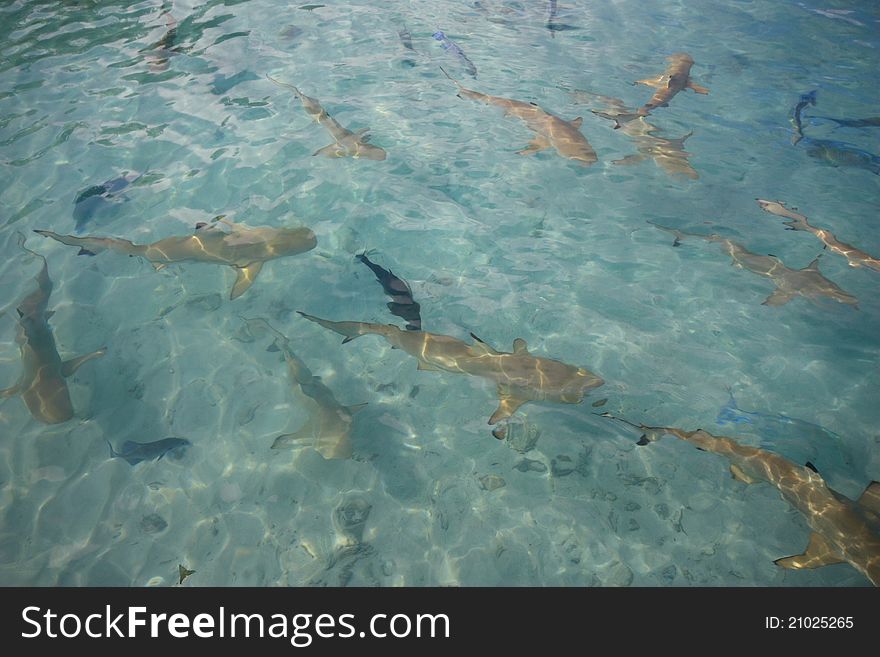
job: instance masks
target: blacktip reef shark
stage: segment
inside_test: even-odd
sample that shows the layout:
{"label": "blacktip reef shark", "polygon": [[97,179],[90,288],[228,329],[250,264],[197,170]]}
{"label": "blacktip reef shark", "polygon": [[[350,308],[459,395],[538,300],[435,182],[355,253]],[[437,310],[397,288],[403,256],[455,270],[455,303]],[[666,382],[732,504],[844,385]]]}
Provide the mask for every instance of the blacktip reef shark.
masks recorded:
{"label": "blacktip reef shark", "polygon": [[669,176],[683,176],[695,180],[700,177],[688,160],[690,154],[684,150],[684,143],[693,133],[691,132],[679,138],[672,139],[657,136],[658,128],[647,121],[646,117],[627,107],[620,99],[584,92],[576,92],[576,94],[594,98],[605,106],[602,110],[590,110],[598,116],[614,121],[614,129],[619,130],[633,140],[638,152],[621,159],[612,161],[612,164],[621,165],[636,164],[651,158]]}
{"label": "blacktip reef shark", "polygon": [[506,115],[514,116],[524,121],[529,129],[537,134],[527,147],[516,153],[522,155],[532,154],[552,147],[562,156],[585,166],[593,165],[598,159],[596,153],[579,129],[583,121],[582,117],[567,121],[544,110],[534,103],[528,103],[512,99],[492,96],[465,88],[441,67],[441,71],[460,88],[458,95],[487,105],[501,107]]}
{"label": "blacktip reef shark", "polygon": [[333,158],[344,157],[363,158],[373,160],[385,160],[387,155],[385,150],[369,143],[369,127],[353,132],[340,125],[336,120],[331,117],[316,99],[306,96],[296,87],[290,84],[278,81],[267,74],[267,78],[275,84],[292,90],[300,100],[306,112],[318,123],[328,130],[335,142],[316,151],[313,156],[320,155]]}
{"label": "blacktip reef shark", "polygon": [[301,443],[312,446],[324,459],[346,459],[352,457],[352,445],[350,436],[354,414],[365,407],[366,403],[350,406],[339,404],[332,391],[318,377],[314,376],[308,367],[292,350],[288,338],[276,330],[264,319],[245,319],[249,328],[260,327],[274,334],[274,342],[269,350],[280,350],[285,359],[290,377],[299,387],[303,394],[313,402],[313,408],[310,412],[310,418],[302,428],[296,432],[282,435],[276,438],[271,448],[278,449]]}
{"label": "blacktip reef shark", "polygon": [[[150,244],[139,245],[123,239],[91,236],[81,237],[62,235],[46,230],[34,230],[39,234],[67,245],[80,247],[79,255],[93,255],[106,250],[143,258],[151,262],[156,270],[160,270],[170,264],[187,261],[201,262],[228,265],[236,271],[236,279],[230,294],[230,300],[239,297],[254,283],[265,262],[277,258],[304,253],[314,248],[317,242],[315,234],[307,227],[282,228],[266,227],[250,227],[229,221],[222,214],[210,223],[199,223],[193,235],[169,237]],[[217,222],[229,227],[227,232],[216,227]]]}
{"label": "blacktip reef shark", "polygon": [[645,116],[658,107],[666,107],[675,95],[688,88],[699,94],[709,94],[709,89],[694,83],[690,77],[690,71],[695,61],[686,53],[675,53],[667,58],[668,65],[664,73],[655,78],[649,78],[636,81],[635,84],[642,84],[652,87],[657,90],[649,101],[638,110],[638,114]]}
{"label": "blacktip reef shark", "polygon": [[880,260],[855,247],[840,241],[830,231],[812,226],[809,222],[807,216],[797,212],[797,208],[788,208],[784,202],[755,199],[763,211],[789,219],[790,221],[783,222],[789,230],[810,232],[818,238],[825,246],[829,250],[846,258],[850,266],[858,268],[864,267],[880,273]]}
{"label": "blacktip reef shark", "polygon": [[841,166],[865,169],[880,176],[880,157],[846,142],[823,139],[817,139],[806,136],[803,131],[802,112],[805,107],[816,104],[816,89],[802,95],[792,112],[791,122],[793,127],[792,144],[804,143],[809,156],[835,167]]}
{"label": "blacktip reef shark", "polygon": [[344,336],[343,344],[363,335],[376,334],[386,339],[393,348],[397,348],[417,358],[419,370],[452,372],[481,377],[496,383],[500,403],[488,422],[491,426],[508,418],[526,402],[539,400],[573,404],[580,403],[588,391],[603,385],[603,379],[586,369],[570,365],[557,360],[531,355],[524,339],[518,338],[513,342],[513,353],[499,352],[472,334],[474,344],[468,344],[454,337],[420,331],[406,331],[392,325],[345,321],[336,322],[323,319],[297,311],[305,318]]}
{"label": "blacktip reef shark", "polygon": [[856,502],[832,490],[809,463],[803,466],[772,452],[760,448],[743,445],[731,438],[714,435],[703,430],[689,431],[671,427],[659,427],[636,424],[604,412],[603,416],[623,422],[643,432],[638,444],[643,445],[659,440],[663,435],[672,435],[702,450],[723,456],[729,461],[731,473],[736,480],[747,484],[766,482],[775,487],[789,504],[801,513],[812,531],[807,548],[803,554],[777,559],[776,564],[787,569],[811,569],[837,563],[847,562],[862,573],[876,586],[880,586],[880,482],[872,481]]}
{"label": "blacktip reef shark", "polygon": [[776,288],[761,304],[771,306],[782,306],[797,296],[802,296],[815,302],[824,297],[829,298],[841,303],[857,307],[858,299],[821,274],[818,266],[819,256],[804,268],[798,270],[787,268],[780,259],[772,255],[760,255],[749,251],[739,243],[716,234],[704,235],[686,232],[670,228],[648,221],[652,226],[675,235],[674,247],[685,237],[697,237],[707,241],[721,243],[724,250],[733,260],[734,266],[771,279]]}
{"label": "blacktip reef shark", "polygon": [[20,393],[32,416],[39,421],[49,424],[57,424],[72,419],[74,412],[65,379],[71,375],[83,364],[104,354],[107,350],[103,348],[92,353],[65,361],[61,359],[48,321],[55,312],[47,309],[53,285],[49,277],[46,258],[24,247],[23,235],[19,243],[22,248],[42,260],[42,267],[36,278],[37,289],[24,298],[18,306],[19,327],[16,340],[20,348],[23,370],[19,382],[13,386],[0,391],[0,398],[6,398]]}

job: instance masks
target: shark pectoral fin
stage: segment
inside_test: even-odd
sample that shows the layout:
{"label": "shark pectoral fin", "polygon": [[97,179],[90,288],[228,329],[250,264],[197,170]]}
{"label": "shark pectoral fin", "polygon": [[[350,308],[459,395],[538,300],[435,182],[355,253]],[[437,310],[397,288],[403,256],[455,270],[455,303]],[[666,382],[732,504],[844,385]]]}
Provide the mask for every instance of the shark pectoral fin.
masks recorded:
{"label": "shark pectoral fin", "polygon": [[781,306],[788,302],[794,297],[793,293],[777,288],[774,292],[769,295],[762,303],[762,305],[773,306]]}
{"label": "shark pectoral fin", "polygon": [[16,384],[16,385],[0,390],[0,399],[5,399],[11,397],[20,393],[22,388],[21,384]]}
{"label": "shark pectoral fin", "polygon": [[500,402],[498,407],[490,418],[488,424],[493,425],[500,421],[508,418],[520,407],[530,400],[518,398],[510,394],[506,387],[498,385],[498,394]]}
{"label": "shark pectoral fin", "polygon": [[362,403],[345,407],[349,414],[353,415],[367,407],[368,403],[364,402],[366,403]]}
{"label": "shark pectoral fin", "polygon": [[370,133],[370,127],[365,127],[367,128],[362,128],[354,132],[353,136],[357,138],[360,142],[365,143],[369,142],[371,137]]}
{"label": "shark pectoral fin", "polygon": [[345,153],[344,149],[337,143],[335,142],[313,152],[313,156],[321,156],[335,158],[343,157]]}
{"label": "shark pectoral fin", "polygon": [[439,368],[431,364],[421,360],[418,360],[417,370],[428,371],[441,371]]}
{"label": "shark pectoral fin", "polygon": [[65,361],[62,364],[62,376],[67,377],[73,374],[83,364],[93,359],[103,356],[106,352],[106,348],[102,348],[94,352]]}
{"label": "shark pectoral fin", "polygon": [[631,165],[639,163],[645,160],[647,156],[640,154],[632,154],[621,159],[612,161],[612,164],[619,165]]}
{"label": "shark pectoral fin", "polygon": [[687,87],[691,89],[696,93],[701,94],[705,94],[703,95],[709,94],[709,89],[693,82],[693,81],[689,80],[687,86]]}
{"label": "shark pectoral fin", "polygon": [[751,484],[756,482],[756,480],[747,475],[742,469],[735,465],[730,465],[730,471],[734,479],[743,483],[747,484]]}
{"label": "shark pectoral fin", "polygon": [[867,487],[861,496],[858,501],[860,505],[877,513],[880,514],[880,482],[872,481]]}
{"label": "shark pectoral fin", "polygon": [[789,569],[812,569],[824,566],[843,562],[836,549],[831,545],[829,541],[819,534],[814,532],[811,535],[807,550],[802,554],[779,559],[773,562],[779,566]]}
{"label": "shark pectoral fin", "polygon": [[516,338],[513,343],[513,349],[515,354],[529,354],[528,346],[525,340],[521,338]]}
{"label": "shark pectoral fin", "polygon": [[542,135],[538,135],[531,141],[527,147],[516,152],[519,155],[529,155],[546,149],[550,147],[550,143],[548,139]]}
{"label": "shark pectoral fin", "polygon": [[263,261],[257,261],[245,267],[234,267],[237,277],[230,294],[230,299],[233,300],[242,295],[255,281],[263,266]]}

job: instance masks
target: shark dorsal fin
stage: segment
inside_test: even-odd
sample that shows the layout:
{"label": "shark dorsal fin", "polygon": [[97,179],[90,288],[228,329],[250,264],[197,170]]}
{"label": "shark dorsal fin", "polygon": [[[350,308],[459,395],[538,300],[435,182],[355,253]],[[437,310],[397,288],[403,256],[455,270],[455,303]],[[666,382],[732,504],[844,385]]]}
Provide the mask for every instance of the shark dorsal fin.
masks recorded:
{"label": "shark dorsal fin", "polygon": [[513,350],[515,354],[529,354],[527,342],[521,338],[516,338],[513,343]]}
{"label": "shark dorsal fin", "polygon": [[860,505],[880,514],[880,482],[876,481],[872,481],[866,488],[858,501]]}
{"label": "shark dorsal fin", "polygon": [[497,354],[498,352],[490,345],[472,332],[471,331],[470,335],[475,341],[474,347],[478,350],[482,350],[490,354]]}
{"label": "shark dorsal fin", "polygon": [[820,534],[813,532],[811,536],[808,546],[804,553],[776,560],[776,565],[789,569],[811,569],[844,561],[830,542]]}
{"label": "shark dorsal fin", "polygon": [[580,128],[583,122],[583,117],[578,117],[568,122],[575,128]]}

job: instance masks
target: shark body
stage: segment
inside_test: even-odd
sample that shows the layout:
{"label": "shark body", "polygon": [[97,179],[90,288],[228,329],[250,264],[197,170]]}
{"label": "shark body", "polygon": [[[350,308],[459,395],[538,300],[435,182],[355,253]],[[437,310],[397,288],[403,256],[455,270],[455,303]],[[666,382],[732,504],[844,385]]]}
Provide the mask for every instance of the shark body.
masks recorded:
{"label": "shark body", "polygon": [[514,341],[513,352],[509,353],[496,350],[472,334],[475,342],[470,345],[454,337],[420,331],[402,330],[395,326],[360,322],[337,322],[326,320],[300,312],[303,317],[345,337],[344,344],[362,335],[376,334],[386,339],[391,345],[417,358],[419,370],[441,371],[473,375],[495,382],[500,404],[489,420],[490,426],[510,417],[517,409],[528,401],[541,400],[573,404],[580,403],[587,392],[602,385],[604,381],[597,375],[584,368],[570,365],[557,360],[531,355],[525,341],[519,338]]}
{"label": "shark body", "polygon": [[876,586],[880,586],[880,482],[872,481],[858,500],[851,500],[830,488],[813,467],[798,464],[775,453],[760,448],[743,445],[728,437],[714,435],[703,430],[689,431],[672,427],[659,427],[635,424],[606,413],[605,416],[624,422],[644,432],[638,444],[643,445],[660,439],[664,435],[672,435],[704,451],[719,455],[729,460],[732,477],[746,484],[765,482],[775,487],[789,504],[802,514],[812,531],[807,548],[802,554],[776,559],[775,564],[788,569],[810,569],[836,563],[847,562],[861,572]]}
{"label": "shark body", "polygon": [[686,237],[697,237],[707,241],[720,243],[727,254],[731,256],[734,266],[768,278],[773,282],[776,288],[761,304],[771,306],[782,306],[799,295],[815,302],[822,298],[829,298],[841,303],[857,307],[858,299],[824,276],[819,269],[819,258],[814,259],[810,264],[801,269],[790,269],[776,256],[755,254],[737,242],[716,234],[702,235],[668,228],[649,221],[655,227],[675,235],[675,247]]}
{"label": "shark body", "polygon": [[65,361],[60,356],[48,321],[55,312],[48,310],[48,303],[53,286],[48,271],[46,258],[26,249],[42,260],[42,267],[36,278],[37,288],[22,300],[17,309],[19,323],[16,341],[20,349],[23,370],[18,384],[0,391],[0,398],[6,398],[20,393],[33,418],[48,424],[62,423],[72,418],[74,411],[65,379],[71,375],[84,363],[103,355],[106,350],[102,348],[92,353]]}
{"label": "shark body", "polygon": [[829,250],[846,258],[850,266],[858,268],[864,267],[880,273],[880,260],[857,248],[841,241],[830,231],[812,226],[806,216],[796,211],[796,208],[788,208],[784,202],[755,199],[763,211],[789,219],[784,223],[790,230],[810,232],[818,238],[825,246]]}
{"label": "shark body", "polygon": [[334,141],[312,154],[335,158],[342,157],[349,157],[373,160],[385,160],[387,155],[384,149],[369,143],[369,128],[364,128],[355,132],[349,130],[341,125],[327,113],[319,101],[304,94],[296,87],[267,76],[269,80],[278,85],[292,90],[302,103],[304,109],[314,120],[328,130]]}
{"label": "shark body", "polygon": [[314,248],[317,242],[314,233],[307,227],[282,228],[268,227],[250,227],[230,222],[220,217],[215,220],[226,224],[231,230],[226,231],[207,225],[189,235],[169,237],[150,244],[139,245],[120,238],[90,236],[80,237],[59,234],[45,230],[34,230],[39,234],[67,245],[80,247],[80,255],[93,255],[106,250],[143,258],[152,263],[155,269],[159,270],[170,264],[189,261],[228,265],[236,271],[236,280],[229,295],[232,300],[242,295],[255,281],[265,262],[276,258],[304,253]]}
{"label": "shark body", "polygon": [[708,89],[693,82],[690,77],[690,71],[695,61],[686,53],[676,53],[667,58],[668,65],[664,73],[657,77],[639,80],[634,84],[641,84],[656,88],[655,92],[651,99],[638,110],[639,114],[645,116],[658,107],[666,107],[674,96],[688,88],[699,94],[709,94]]}
{"label": "shark body", "polygon": [[598,159],[595,151],[579,129],[583,121],[582,117],[567,121],[544,110],[535,104],[507,98],[493,96],[465,88],[441,68],[446,76],[459,87],[459,96],[478,102],[502,108],[505,115],[514,116],[522,120],[536,135],[526,148],[516,151],[522,155],[532,154],[552,147],[562,156],[584,166],[593,165]]}

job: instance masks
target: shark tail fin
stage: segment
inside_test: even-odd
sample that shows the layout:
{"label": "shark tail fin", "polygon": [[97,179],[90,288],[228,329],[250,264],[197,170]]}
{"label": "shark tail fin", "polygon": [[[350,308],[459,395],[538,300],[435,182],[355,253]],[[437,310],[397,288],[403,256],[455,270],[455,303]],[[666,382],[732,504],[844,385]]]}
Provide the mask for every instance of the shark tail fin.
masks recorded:
{"label": "shark tail fin", "polygon": [[367,325],[360,322],[336,322],[319,318],[299,311],[296,312],[308,320],[344,336],[343,344],[347,343],[360,336],[373,331],[366,330]]}

